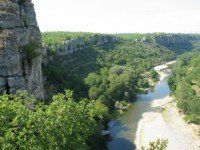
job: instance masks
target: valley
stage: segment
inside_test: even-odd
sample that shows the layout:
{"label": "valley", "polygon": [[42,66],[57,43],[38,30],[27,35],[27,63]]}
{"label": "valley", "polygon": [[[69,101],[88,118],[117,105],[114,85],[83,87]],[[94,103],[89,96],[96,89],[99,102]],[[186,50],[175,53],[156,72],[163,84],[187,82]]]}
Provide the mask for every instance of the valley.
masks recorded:
{"label": "valley", "polygon": [[111,33],[71,32],[61,30],[41,32],[37,20],[33,2],[29,0],[0,0],[0,119],[0,149],[22,150],[51,149],[87,150],[91,149],[100,150],[121,150],[125,149],[160,150],[199,150],[200,98],[200,34],[180,33]]}

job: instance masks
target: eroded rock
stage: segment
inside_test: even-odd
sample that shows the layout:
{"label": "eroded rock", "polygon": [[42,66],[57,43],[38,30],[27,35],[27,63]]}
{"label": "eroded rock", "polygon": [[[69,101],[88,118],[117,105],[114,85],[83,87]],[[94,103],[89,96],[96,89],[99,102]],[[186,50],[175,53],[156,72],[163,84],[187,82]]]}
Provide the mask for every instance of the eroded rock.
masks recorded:
{"label": "eroded rock", "polygon": [[43,88],[42,76],[41,65],[42,58],[41,37],[40,31],[37,25],[36,17],[34,9],[34,5],[31,2],[31,0],[2,0],[0,3],[0,93],[4,92],[5,90],[9,93],[14,93],[18,90],[23,90],[25,89],[29,91],[29,93],[34,95],[38,98],[42,99],[44,95]]}

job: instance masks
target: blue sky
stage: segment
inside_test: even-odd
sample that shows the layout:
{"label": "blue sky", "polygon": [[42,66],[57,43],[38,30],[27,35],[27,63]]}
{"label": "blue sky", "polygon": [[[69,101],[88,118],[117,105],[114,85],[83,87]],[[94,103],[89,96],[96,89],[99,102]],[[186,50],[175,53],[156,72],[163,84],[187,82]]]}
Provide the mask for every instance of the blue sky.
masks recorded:
{"label": "blue sky", "polygon": [[32,0],[35,5],[38,23],[42,31],[85,31],[90,32],[113,33],[142,33],[159,32],[200,33],[200,0]]}

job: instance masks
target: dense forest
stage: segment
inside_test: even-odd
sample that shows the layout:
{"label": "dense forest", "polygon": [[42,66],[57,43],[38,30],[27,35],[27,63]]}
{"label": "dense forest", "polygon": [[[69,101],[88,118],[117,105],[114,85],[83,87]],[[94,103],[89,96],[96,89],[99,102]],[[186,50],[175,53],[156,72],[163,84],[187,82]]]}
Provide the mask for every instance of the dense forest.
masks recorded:
{"label": "dense forest", "polygon": [[[4,94],[0,96],[0,114],[1,118],[0,125],[1,129],[0,144],[0,149],[30,149],[106,149],[106,145],[107,137],[101,136],[101,130],[107,129],[107,123],[109,119],[116,116],[118,107],[116,106],[126,106],[128,102],[136,100],[137,94],[143,92],[152,85],[158,79],[158,75],[152,68],[157,65],[165,63],[176,58],[178,54],[194,49],[198,43],[196,43],[197,35],[191,38],[186,35],[140,34],[117,34],[118,41],[99,45],[92,44],[80,50],[72,53],[61,58],[54,56],[56,53],[51,53],[53,59],[47,62],[43,62],[43,71],[45,83],[46,99],[42,102],[27,94],[27,92],[19,92],[13,95]],[[188,115],[190,120],[197,122],[199,118],[199,108],[196,107],[199,102],[199,75],[199,56],[195,53],[188,53],[179,58],[177,65],[174,67],[172,76],[169,81],[171,87],[177,98],[179,107]],[[99,38],[101,34],[85,33],[57,32],[47,32],[42,34],[43,38],[43,45],[46,46],[59,48],[63,43],[70,39],[83,38],[85,42],[90,42],[90,37]],[[175,44],[177,38],[183,38],[184,40]],[[188,90],[188,92],[183,94],[180,92]],[[185,97],[191,100],[184,101]],[[178,81],[183,81],[180,86]],[[168,39],[172,37],[172,42]],[[182,46],[183,42],[186,45]]]}
{"label": "dense forest", "polygon": [[174,96],[177,103],[177,106],[186,114],[185,118],[188,122],[193,123],[200,124],[200,49],[197,49],[192,52],[189,52],[184,54],[179,57],[175,65],[172,70],[172,74],[170,77],[168,82],[170,86],[172,93]]}
{"label": "dense forest", "polygon": [[33,96],[29,96],[27,92],[19,92],[15,95],[11,95],[5,94],[0,96],[0,114],[1,118],[0,123],[1,130],[0,143],[0,149],[19,149],[23,150],[30,149],[36,150],[37,149],[88,149],[88,145],[92,145],[91,141],[87,143],[89,138],[96,133],[97,133],[101,124],[101,120],[107,113],[107,108],[99,102],[95,101],[90,101],[86,99],[82,99],[78,102],[73,101],[73,91],[66,90],[63,94],[58,94],[53,96],[51,104],[47,105],[43,103],[39,102]]}
{"label": "dense forest", "polygon": [[[47,92],[50,91],[50,93],[57,92],[61,92],[65,89],[73,90],[76,98],[85,97],[95,99],[99,98],[103,101],[109,101],[113,103],[112,101],[120,100],[134,100],[136,93],[140,92],[149,87],[149,80],[156,80],[155,72],[151,68],[156,65],[161,64],[167,61],[175,58],[175,54],[168,49],[160,45],[155,42],[141,41],[129,40],[122,38],[116,43],[109,43],[102,46],[91,46],[76,52],[61,59],[55,59],[43,67],[44,69],[44,74],[47,78],[48,83],[47,86]],[[55,32],[51,35],[54,36]],[[114,92],[116,94],[111,94]],[[46,39],[46,33],[45,36]],[[61,36],[62,39],[62,33]]]}

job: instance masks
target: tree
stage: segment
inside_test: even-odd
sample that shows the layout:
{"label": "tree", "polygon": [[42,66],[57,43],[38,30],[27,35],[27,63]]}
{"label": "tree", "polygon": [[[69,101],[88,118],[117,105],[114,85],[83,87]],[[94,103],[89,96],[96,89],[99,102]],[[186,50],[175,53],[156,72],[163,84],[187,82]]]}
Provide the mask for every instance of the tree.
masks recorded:
{"label": "tree", "polygon": [[[102,103],[85,99],[80,100],[80,102],[74,102],[72,97],[73,93],[67,90],[64,94],[59,94],[54,96],[52,102],[48,105],[41,103],[35,103],[35,98],[27,94],[27,92],[19,93],[16,95],[9,95],[5,94],[0,97],[0,114],[1,118],[0,123],[0,149],[27,149],[27,147],[30,149],[84,149],[88,147],[87,143],[86,143],[89,137],[98,132],[98,127],[107,111],[107,109]],[[25,101],[28,100],[28,103]]]}

